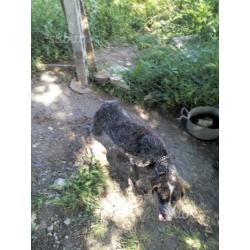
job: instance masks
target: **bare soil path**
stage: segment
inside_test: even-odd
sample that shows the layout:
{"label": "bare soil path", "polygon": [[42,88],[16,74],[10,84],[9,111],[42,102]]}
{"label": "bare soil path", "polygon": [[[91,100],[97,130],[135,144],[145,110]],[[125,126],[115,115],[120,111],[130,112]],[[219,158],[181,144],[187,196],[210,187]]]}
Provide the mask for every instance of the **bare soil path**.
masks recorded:
{"label": "bare soil path", "polygon": [[[186,197],[179,205],[179,211],[185,214],[185,218],[176,218],[172,222],[160,223],[157,217],[157,208],[154,197],[151,193],[144,195],[139,195],[135,193],[132,185],[121,170],[124,162],[115,152],[111,150],[114,145],[105,135],[97,139],[95,144],[102,149],[95,152],[97,157],[106,164],[109,175],[107,183],[107,193],[100,199],[100,208],[95,211],[101,216],[101,233],[88,233],[88,219],[81,211],[77,214],[70,215],[61,209],[53,206],[46,202],[46,197],[56,197],[60,195],[49,187],[59,178],[64,179],[75,173],[79,159],[84,156],[86,140],[83,127],[89,123],[95,112],[105,100],[116,99],[92,90],[90,94],[78,95],[67,87],[72,76],[67,72],[55,68],[44,72],[32,79],[32,198],[36,206],[32,213],[33,228],[32,233],[32,249],[37,250],[66,249],[120,249],[125,246],[129,249],[172,250],[177,249],[218,249],[218,171],[212,167],[218,154],[218,143],[198,141],[185,132],[183,124],[170,115],[161,115],[155,111],[146,110],[141,107],[122,103],[124,108],[134,120],[155,131],[163,138],[181,176],[191,184],[191,189]],[[98,63],[108,63],[123,66],[133,65],[134,49],[125,46],[102,50],[97,53]],[[108,161],[105,154],[109,154]]]}

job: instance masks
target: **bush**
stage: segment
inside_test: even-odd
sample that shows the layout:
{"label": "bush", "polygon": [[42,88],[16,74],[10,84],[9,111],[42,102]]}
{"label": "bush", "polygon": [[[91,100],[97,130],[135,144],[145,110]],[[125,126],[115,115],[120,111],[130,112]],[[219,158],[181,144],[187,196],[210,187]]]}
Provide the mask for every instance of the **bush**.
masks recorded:
{"label": "bush", "polygon": [[31,46],[32,58],[32,66],[34,70],[38,62],[45,63],[56,62],[64,60],[69,60],[72,54],[71,51],[71,45],[67,38],[68,32],[66,23],[63,11],[60,4],[60,0],[32,0],[31,33],[32,42]]}
{"label": "bush", "polygon": [[182,105],[190,108],[199,105],[218,105],[218,42],[211,42],[207,43],[192,45],[187,45],[186,49],[178,49],[170,45],[163,48],[154,48],[144,49],[138,56],[135,69],[125,74],[125,78],[131,88],[130,93],[130,100],[141,103],[156,106],[161,106],[167,109],[179,109]]}

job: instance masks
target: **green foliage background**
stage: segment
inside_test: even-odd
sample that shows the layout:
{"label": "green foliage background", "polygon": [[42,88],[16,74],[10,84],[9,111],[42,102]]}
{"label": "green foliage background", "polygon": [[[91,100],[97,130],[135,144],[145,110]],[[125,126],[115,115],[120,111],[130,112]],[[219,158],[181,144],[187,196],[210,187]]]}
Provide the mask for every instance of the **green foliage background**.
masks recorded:
{"label": "green foliage background", "polygon": [[[138,102],[153,105],[159,105],[168,109],[176,109],[183,105],[190,107],[198,105],[218,105],[218,4],[218,0],[96,0],[85,0],[93,42],[96,48],[115,42],[126,42],[135,43],[139,49],[136,67],[124,77],[131,87],[131,91],[126,99],[131,102]],[[67,38],[68,32],[63,12],[59,0],[32,0],[32,67],[35,71],[37,64],[70,60],[72,56],[71,46]],[[186,50],[176,49],[171,43],[171,37],[190,35],[196,36],[195,41],[187,45]],[[118,95],[120,92],[109,86],[104,89]]]}

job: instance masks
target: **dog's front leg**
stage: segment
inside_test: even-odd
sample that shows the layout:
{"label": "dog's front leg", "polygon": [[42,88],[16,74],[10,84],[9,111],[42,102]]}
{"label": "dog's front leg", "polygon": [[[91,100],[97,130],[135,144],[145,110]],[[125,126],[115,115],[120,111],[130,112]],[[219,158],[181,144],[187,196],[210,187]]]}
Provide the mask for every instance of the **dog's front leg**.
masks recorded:
{"label": "dog's front leg", "polygon": [[132,165],[130,171],[130,178],[135,188],[136,192],[140,194],[144,194],[149,192],[149,186],[147,182],[147,178],[144,176],[140,174],[140,168],[137,167],[137,165]]}

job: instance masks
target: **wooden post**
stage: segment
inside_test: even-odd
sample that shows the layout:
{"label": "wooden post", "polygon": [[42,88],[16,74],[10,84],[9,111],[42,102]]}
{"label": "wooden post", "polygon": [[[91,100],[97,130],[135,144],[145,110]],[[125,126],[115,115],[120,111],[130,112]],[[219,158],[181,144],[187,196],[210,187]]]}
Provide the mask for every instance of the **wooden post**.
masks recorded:
{"label": "wooden post", "polygon": [[64,9],[68,25],[73,51],[73,55],[75,63],[77,78],[78,81],[71,83],[71,88],[76,91],[80,93],[84,93],[84,87],[85,89],[88,83],[88,75],[89,75],[86,62],[87,57],[86,56],[86,52],[85,39],[82,28],[81,22],[81,11],[80,4],[79,0],[63,0]]}
{"label": "wooden post", "polygon": [[95,56],[93,48],[93,46],[90,33],[88,20],[87,15],[85,9],[84,0],[80,0],[81,17],[83,33],[85,38],[86,49],[87,57],[87,62],[89,67],[92,71],[97,72],[97,66],[95,60]]}

